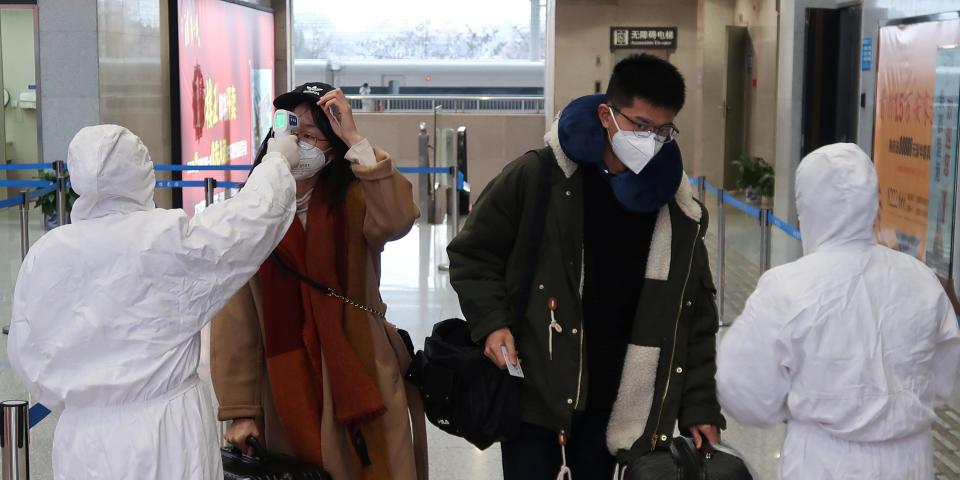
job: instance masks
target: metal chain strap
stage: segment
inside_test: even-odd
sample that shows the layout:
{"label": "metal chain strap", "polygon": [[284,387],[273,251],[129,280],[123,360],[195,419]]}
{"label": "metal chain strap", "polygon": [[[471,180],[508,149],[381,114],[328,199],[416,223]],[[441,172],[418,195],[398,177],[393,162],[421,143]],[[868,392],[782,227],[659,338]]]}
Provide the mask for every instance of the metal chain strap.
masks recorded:
{"label": "metal chain strap", "polygon": [[326,293],[328,297],[334,298],[341,301],[345,304],[359,309],[371,314],[381,319],[386,319],[385,312],[378,310],[360,303],[352,300],[344,296],[339,294],[331,289],[328,289]]}
{"label": "metal chain strap", "polygon": [[381,319],[386,320],[385,312],[364,305],[340,294],[331,288],[321,284],[301,273],[296,269],[286,264],[275,251],[271,257],[280,267],[297,277],[301,282],[327,296],[343,302],[345,304],[361,310],[373,315]]}

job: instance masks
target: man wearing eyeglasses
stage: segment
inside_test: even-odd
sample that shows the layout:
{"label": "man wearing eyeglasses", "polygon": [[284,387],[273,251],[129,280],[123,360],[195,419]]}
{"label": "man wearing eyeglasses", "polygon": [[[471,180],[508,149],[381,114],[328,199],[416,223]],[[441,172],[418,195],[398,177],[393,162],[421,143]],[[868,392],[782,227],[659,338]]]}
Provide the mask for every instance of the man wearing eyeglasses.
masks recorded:
{"label": "man wearing eyeglasses", "polygon": [[[674,120],[685,102],[685,85],[680,72],[668,62],[650,55],[631,56],[616,65],[606,94],[577,98],[564,109],[545,138],[548,147],[530,152],[509,164],[481,195],[463,229],[448,248],[453,282],[474,341],[485,345],[485,354],[500,367],[523,364],[521,426],[502,446],[504,479],[610,478],[618,464],[627,465],[652,450],[667,448],[675,430],[693,438],[698,448],[719,442],[719,430],[725,426],[715,390],[717,314],[713,281],[703,240],[707,227],[707,213],[694,198],[683,168]],[[537,257],[531,281],[524,272],[531,254]],[[534,245],[522,245],[530,238],[540,238]],[[548,183],[541,197],[541,178]],[[542,228],[541,237],[527,234]]]}

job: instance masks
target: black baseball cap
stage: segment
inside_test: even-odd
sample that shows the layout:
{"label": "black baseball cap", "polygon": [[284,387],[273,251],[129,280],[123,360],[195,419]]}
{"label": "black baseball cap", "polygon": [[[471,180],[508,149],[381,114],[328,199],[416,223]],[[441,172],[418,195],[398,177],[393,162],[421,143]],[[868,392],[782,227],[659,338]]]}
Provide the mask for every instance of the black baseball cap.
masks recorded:
{"label": "black baseball cap", "polygon": [[314,105],[327,93],[335,89],[331,85],[319,82],[310,82],[299,86],[289,92],[282,94],[275,99],[273,103],[275,108],[291,111],[297,106],[303,103],[308,102]]}

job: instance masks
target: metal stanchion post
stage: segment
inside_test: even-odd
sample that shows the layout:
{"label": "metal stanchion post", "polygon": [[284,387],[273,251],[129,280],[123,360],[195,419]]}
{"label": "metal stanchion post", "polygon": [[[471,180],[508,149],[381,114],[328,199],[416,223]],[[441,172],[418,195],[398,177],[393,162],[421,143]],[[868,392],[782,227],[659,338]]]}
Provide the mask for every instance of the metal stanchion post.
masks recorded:
{"label": "metal stanchion post", "polygon": [[[432,204],[431,176],[422,174],[418,176],[418,201],[421,213],[420,221],[421,225],[427,225],[432,217],[433,219]],[[418,167],[422,168],[426,168],[430,166],[429,155],[429,138],[426,122],[421,122],[419,126],[419,132],[418,136],[419,148]]]}
{"label": "metal stanchion post", "polygon": [[27,192],[21,192],[20,197],[19,214],[20,212],[21,244],[21,259],[25,258],[28,252],[30,244],[29,235],[29,200]]}
{"label": "metal stanchion post", "polygon": [[0,416],[0,480],[29,480],[29,424],[28,401],[5,401],[0,404],[1,411]]}
{"label": "metal stanchion post", "polygon": [[770,267],[771,224],[769,218],[771,214],[771,210],[768,208],[762,208],[760,211],[760,226],[761,258],[760,260],[761,272],[766,272]]}
{"label": "metal stanchion post", "polygon": [[[217,182],[216,179],[210,178],[205,178],[204,181],[205,207],[211,207],[214,203],[215,190],[217,186]],[[219,422],[219,427],[220,447],[222,448],[226,446],[225,434],[226,432],[226,422]]]}
{"label": "metal stanchion post", "polygon": [[698,194],[700,202],[705,204],[706,200],[706,195],[707,187],[706,189],[707,177],[705,176],[698,176]]}
{"label": "metal stanchion post", "polygon": [[[29,237],[29,200],[27,192],[21,192],[20,197],[19,213],[20,215],[20,223],[21,259],[25,258],[28,252],[30,244]],[[7,325],[2,328],[2,333],[5,335],[9,334],[9,325]]]}
{"label": "metal stanchion post", "polygon": [[205,178],[204,182],[205,200],[206,208],[214,204],[214,195],[215,189],[217,185],[217,181],[212,178]]}
{"label": "metal stanchion post", "polygon": [[452,188],[448,190],[451,192],[449,202],[448,213],[451,224],[451,240],[459,231],[460,198],[459,183],[459,173],[460,171],[456,161],[451,168],[452,182],[453,183]]}
{"label": "metal stanchion post", "polygon": [[438,146],[437,142],[440,136],[440,132],[438,126],[438,117],[439,113],[443,108],[442,104],[440,105],[434,105],[433,110],[433,131],[435,139],[434,146],[434,151],[433,166],[439,166],[437,163],[437,150]]}
{"label": "metal stanchion post", "polygon": [[[450,175],[452,175],[452,185],[448,185],[447,192],[447,217],[448,223],[447,228],[448,236],[447,243],[456,235],[459,221],[459,208],[458,203],[459,193],[457,189],[457,166],[455,161],[453,164],[450,168]],[[442,263],[437,267],[441,271],[449,271],[450,266],[449,261]]]}
{"label": "metal stanchion post", "polygon": [[[428,161],[428,167],[440,167],[440,152],[441,132],[438,126],[438,117],[439,113],[443,108],[443,104],[437,105],[434,100],[433,109],[433,141],[431,146],[428,142],[428,148],[433,151],[432,161]],[[428,213],[428,220],[430,224],[435,225],[440,223],[438,202],[441,200],[436,198],[436,194],[442,187],[437,176],[433,174],[428,174],[427,178],[429,182],[431,204]]]}
{"label": "metal stanchion post", "polygon": [[[470,204],[470,196],[468,170],[467,137],[467,127],[461,126],[457,129],[456,152],[456,162],[460,174],[455,180],[458,184],[458,194],[459,198],[458,203],[460,216],[469,214]],[[464,188],[459,191],[459,176],[462,176]]]}
{"label": "metal stanchion post", "polygon": [[57,207],[58,225],[70,224],[66,207],[67,197],[66,164],[62,161],[57,161],[53,163],[57,179],[56,188],[57,186],[56,201]]}
{"label": "metal stanchion post", "polygon": [[720,327],[728,326],[724,320],[724,298],[725,276],[725,203],[724,198],[726,194],[725,190],[719,189],[717,196],[718,234],[717,232],[718,240],[718,273],[717,296],[719,319]]}

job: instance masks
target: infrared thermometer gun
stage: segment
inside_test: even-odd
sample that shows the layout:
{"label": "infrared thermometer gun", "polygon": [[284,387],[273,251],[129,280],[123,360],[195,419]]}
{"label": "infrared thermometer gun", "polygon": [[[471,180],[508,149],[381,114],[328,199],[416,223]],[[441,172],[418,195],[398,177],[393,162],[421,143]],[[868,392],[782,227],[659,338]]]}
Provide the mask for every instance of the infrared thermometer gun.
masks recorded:
{"label": "infrared thermometer gun", "polygon": [[289,135],[297,133],[299,121],[298,117],[293,113],[289,111],[278,109],[274,114],[273,130],[275,138],[279,139]]}

